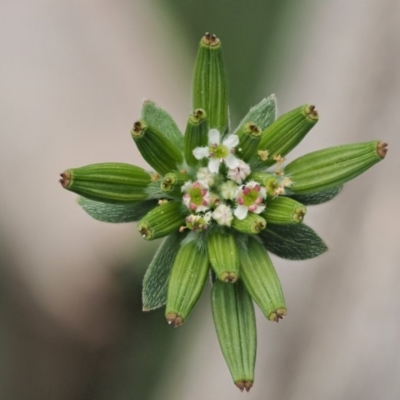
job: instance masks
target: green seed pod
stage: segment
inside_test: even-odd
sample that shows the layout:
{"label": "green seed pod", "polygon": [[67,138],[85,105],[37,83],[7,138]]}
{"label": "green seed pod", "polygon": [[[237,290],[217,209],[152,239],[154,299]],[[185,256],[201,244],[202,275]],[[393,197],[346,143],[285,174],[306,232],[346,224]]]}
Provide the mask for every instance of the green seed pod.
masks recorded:
{"label": "green seed pod", "polygon": [[227,285],[220,281],[216,281],[213,286],[212,293],[212,307],[214,322],[220,346],[229,369],[235,384],[242,392],[244,390],[249,391],[253,384],[257,342],[256,333],[256,325],[254,308],[252,300],[241,281],[239,281],[232,285]]}
{"label": "green seed pod", "polygon": [[181,198],[182,196],[181,188],[184,183],[190,179],[187,174],[179,171],[175,171],[169,173],[165,175],[160,184],[160,188],[163,192],[172,197]]}
{"label": "green seed pod", "polygon": [[197,147],[202,147],[207,146],[208,142],[208,133],[209,129],[208,120],[205,111],[201,109],[196,109],[190,116],[186,128],[184,139],[184,151],[185,159],[188,165],[192,167],[196,167],[200,164],[205,165],[206,161],[205,159],[200,161],[195,158],[193,154],[193,150]]}
{"label": "green seed pod", "polygon": [[219,231],[213,231],[208,235],[207,242],[207,247],[210,263],[218,278],[224,282],[234,282],[237,280],[239,272],[239,264],[237,247],[234,236],[230,233],[223,233]]}
{"label": "green seed pod", "polygon": [[275,224],[294,224],[302,222],[307,211],[305,206],[298,202],[292,199],[287,197],[279,196],[280,197],[270,198],[267,201],[267,206],[265,210],[260,214],[269,222]]}
{"label": "green seed pod", "polygon": [[249,237],[247,248],[241,246],[238,248],[239,254],[241,273],[241,277],[248,291],[253,299],[258,305],[264,314],[269,320],[277,322],[286,315],[286,306],[279,278],[276,272],[268,254],[262,244],[255,238]]}
{"label": "green seed pod", "polygon": [[261,131],[259,127],[252,122],[248,122],[243,125],[238,129],[237,134],[239,138],[239,144],[237,154],[243,161],[248,162],[252,158],[256,156],[257,152],[257,148],[261,138]]}
{"label": "green seed pod", "polygon": [[261,139],[257,149],[268,152],[268,158],[262,161],[263,165],[268,166],[272,165],[277,161],[273,158],[276,156],[284,156],[290,152],[293,148],[297,146],[300,142],[310,130],[318,121],[318,114],[313,105],[303,105],[283,115],[274,121],[267,129],[263,131]]}
{"label": "green seed pod", "polygon": [[265,187],[266,190],[268,195],[273,196],[275,195],[275,191],[279,188],[279,183],[275,176],[271,174],[264,172],[252,172],[248,177],[249,180],[253,180],[261,184],[261,186]]}
{"label": "green seed pod", "polygon": [[194,307],[204,287],[209,269],[209,263],[206,251],[199,250],[195,242],[191,242],[181,246],[176,256],[169,279],[168,286],[167,298],[165,315],[168,322],[176,327],[181,325],[187,318]]}
{"label": "green seed pod", "polygon": [[142,168],[128,164],[122,163],[100,163],[98,164],[93,164],[78,168],[74,168],[64,171],[61,175],[60,183],[65,189],[69,190],[89,199],[101,202],[117,204],[125,203],[133,203],[147,199],[146,189],[151,180],[151,175]]}
{"label": "green seed pod", "polygon": [[295,160],[286,166],[285,170],[285,174],[290,176],[293,183],[290,190],[295,194],[307,194],[324,191],[341,185],[357,176],[384,158],[387,152],[387,144],[379,141],[371,141],[369,142],[337,146],[313,152],[305,155]]}
{"label": "green seed pod", "polygon": [[257,234],[265,228],[267,223],[265,219],[261,216],[254,213],[248,213],[246,217],[242,220],[240,220],[235,217],[232,222],[232,227],[238,231],[247,234]]}
{"label": "green seed pod", "polygon": [[229,126],[228,103],[228,90],[227,77],[222,57],[221,44],[220,40],[214,35],[206,33],[201,40],[198,51],[195,65],[193,81],[193,109],[202,108],[207,114],[210,128],[217,128],[221,133],[225,133]]}
{"label": "green seed pod", "polygon": [[181,226],[185,225],[185,216],[188,215],[184,213],[182,205],[178,202],[172,201],[162,203],[146,214],[147,215],[138,222],[138,229],[143,238],[147,240],[154,240],[168,235],[174,231],[178,230]]}
{"label": "green seed pod", "polygon": [[183,163],[183,157],[179,149],[170,141],[157,129],[153,126],[148,124],[143,121],[136,121],[134,124],[131,134],[143,158],[159,173],[163,175],[173,170],[176,170],[179,164]]}

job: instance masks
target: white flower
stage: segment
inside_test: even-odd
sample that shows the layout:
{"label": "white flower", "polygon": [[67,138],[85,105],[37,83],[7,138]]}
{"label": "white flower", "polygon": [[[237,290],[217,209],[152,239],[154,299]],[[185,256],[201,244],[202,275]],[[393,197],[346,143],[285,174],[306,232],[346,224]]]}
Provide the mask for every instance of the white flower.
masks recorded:
{"label": "white flower", "polygon": [[221,184],[220,188],[220,192],[223,198],[227,200],[232,200],[236,198],[236,196],[238,188],[237,184],[231,180],[229,180]]}
{"label": "white flower", "polygon": [[220,225],[232,226],[231,225],[231,223],[233,219],[233,217],[231,208],[224,204],[220,204],[214,211],[212,214],[213,219]]}
{"label": "white flower", "polygon": [[251,171],[250,166],[243,161],[244,160],[239,160],[239,164],[237,167],[229,169],[227,175],[228,178],[233,180],[234,181],[239,184],[242,183],[245,178],[249,175]]}
{"label": "white flower", "polygon": [[245,219],[249,211],[258,214],[259,214],[265,209],[265,205],[261,203],[266,197],[266,192],[265,188],[261,187],[258,183],[254,181],[250,181],[244,186],[238,190],[236,198],[238,205],[233,214],[240,220]]}
{"label": "white flower", "polygon": [[231,135],[225,138],[222,143],[220,143],[221,139],[219,131],[215,129],[210,129],[208,137],[208,147],[198,147],[193,150],[193,154],[197,160],[208,157],[209,161],[208,167],[211,173],[218,173],[221,161],[225,163],[229,169],[236,168],[239,164],[239,159],[234,156],[234,149],[239,143],[239,139],[237,135]]}
{"label": "white flower", "polygon": [[188,181],[182,186],[181,191],[185,193],[183,196],[183,202],[190,210],[198,212],[207,211],[210,207],[210,193],[207,185],[202,182],[198,181],[194,182]]}
{"label": "white flower", "polygon": [[197,178],[198,180],[203,182],[210,187],[211,186],[214,184],[215,176],[215,174],[210,172],[208,168],[206,167],[202,167],[204,168],[199,168],[197,172]]}

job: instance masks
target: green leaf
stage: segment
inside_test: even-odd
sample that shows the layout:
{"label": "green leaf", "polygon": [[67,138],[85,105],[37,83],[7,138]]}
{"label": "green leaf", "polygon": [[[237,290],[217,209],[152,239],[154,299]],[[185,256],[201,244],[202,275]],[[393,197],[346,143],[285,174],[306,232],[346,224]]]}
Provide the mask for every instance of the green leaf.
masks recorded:
{"label": "green leaf", "polygon": [[302,223],[295,225],[280,225],[268,224],[266,229],[259,234],[259,236],[267,250],[282,258],[292,260],[303,260],[316,257],[328,250],[327,246],[321,238],[309,227]]}
{"label": "green leaf", "polygon": [[142,294],[143,306],[143,311],[149,311],[160,307],[166,304],[168,281],[169,275],[172,268],[175,257],[180,247],[181,242],[187,235],[178,232],[174,232],[165,239],[157,251],[146,272],[143,283],[143,290]]}
{"label": "green leaf", "polygon": [[99,202],[82,197],[78,197],[77,202],[85,212],[95,219],[103,222],[116,223],[124,223],[137,221],[142,218],[152,209],[157,206],[158,200],[147,200],[139,202],[135,204],[111,204]]}
{"label": "green leaf", "polygon": [[175,122],[171,116],[164,110],[158,106],[153,102],[149,100],[145,100],[143,104],[141,113],[141,117],[144,121],[158,129],[162,133],[164,134],[166,138],[174,144],[179,150],[183,151],[183,136]]}
{"label": "green leaf", "polygon": [[310,194],[298,195],[290,195],[287,196],[305,205],[315,205],[324,203],[331,200],[339,194],[343,190],[343,185],[327,190],[315,193]]}
{"label": "green leaf", "polygon": [[259,127],[262,131],[266,129],[276,118],[276,98],[274,93],[267,98],[264,99],[259,103],[251,108],[248,113],[243,119],[240,123],[238,127],[235,131],[235,134],[245,123],[252,122]]}

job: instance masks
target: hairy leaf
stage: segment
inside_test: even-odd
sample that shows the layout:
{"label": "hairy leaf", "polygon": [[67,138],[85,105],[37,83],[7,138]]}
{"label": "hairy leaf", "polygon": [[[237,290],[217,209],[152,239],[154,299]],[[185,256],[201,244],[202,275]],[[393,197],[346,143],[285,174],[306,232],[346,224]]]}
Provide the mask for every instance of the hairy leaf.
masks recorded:
{"label": "hairy leaf", "polygon": [[287,196],[305,205],[315,205],[324,203],[331,200],[339,194],[343,190],[343,185],[327,190],[310,194],[298,195],[290,195]]}
{"label": "hairy leaf", "polygon": [[267,250],[284,259],[297,260],[303,260],[316,257],[328,250],[327,246],[321,238],[309,227],[302,223],[295,225],[282,225],[268,224],[266,229],[259,234],[259,236]]}

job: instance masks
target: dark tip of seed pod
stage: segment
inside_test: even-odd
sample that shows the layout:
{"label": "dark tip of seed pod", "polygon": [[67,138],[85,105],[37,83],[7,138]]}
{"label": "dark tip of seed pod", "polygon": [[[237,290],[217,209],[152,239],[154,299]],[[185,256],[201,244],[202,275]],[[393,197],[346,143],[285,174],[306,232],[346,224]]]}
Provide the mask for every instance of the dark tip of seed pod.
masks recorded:
{"label": "dark tip of seed pod", "polygon": [[275,312],[271,313],[269,317],[269,320],[273,321],[278,323],[280,319],[282,319],[285,317],[286,313],[286,309],[282,308],[275,310]]}
{"label": "dark tip of seed pod", "polygon": [[239,382],[235,382],[235,384],[242,393],[245,387],[245,381],[237,381]]}
{"label": "dark tip of seed pod", "polygon": [[217,38],[215,34],[212,34],[208,32],[206,32],[202,39],[202,43],[208,46],[213,47],[217,46],[220,44],[220,40]]}
{"label": "dark tip of seed pod", "polygon": [[138,229],[142,237],[147,240],[151,239],[153,235],[153,233],[148,224],[144,223],[138,225]]}
{"label": "dark tip of seed pod", "polygon": [[60,174],[61,178],[59,181],[63,188],[68,188],[70,184],[71,180],[71,173],[68,171],[64,171],[64,172]]}
{"label": "dark tip of seed pod", "polygon": [[388,150],[387,148],[388,144],[383,142],[379,142],[377,146],[377,151],[378,155],[382,158],[385,158],[386,155]]}
{"label": "dark tip of seed pod", "polygon": [[132,136],[137,137],[141,136],[145,130],[146,126],[140,121],[136,121],[134,124],[131,132]]}
{"label": "dark tip of seed pod", "polygon": [[305,111],[306,115],[310,117],[312,119],[318,119],[319,117],[317,110],[315,109],[315,105],[308,105],[307,107],[306,105]]}
{"label": "dark tip of seed pod", "polygon": [[238,278],[237,274],[236,274],[232,272],[225,272],[220,276],[220,280],[224,282],[227,282],[232,283],[236,282]]}
{"label": "dark tip of seed pod", "polygon": [[254,137],[260,136],[261,134],[262,133],[260,128],[255,124],[251,122],[249,122],[245,128],[246,128],[246,132]]}
{"label": "dark tip of seed pod", "polygon": [[253,385],[253,382],[249,381],[245,381],[244,385],[246,392],[249,392]]}
{"label": "dark tip of seed pod", "polygon": [[183,318],[177,314],[175,313],[169,313],[166,315],[166,319],[168,323],[168,324],[172,325],[176,328],[182,325],[183,323]]}

